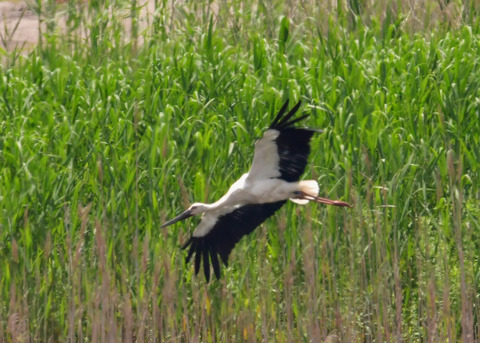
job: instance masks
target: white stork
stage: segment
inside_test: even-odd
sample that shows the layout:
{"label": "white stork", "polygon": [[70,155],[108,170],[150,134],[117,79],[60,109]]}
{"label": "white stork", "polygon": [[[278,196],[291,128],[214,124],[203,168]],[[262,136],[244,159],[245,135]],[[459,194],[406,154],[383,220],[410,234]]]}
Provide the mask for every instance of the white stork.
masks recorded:
{"label": "white stork", "polygon": [[295,119],[292,118],[300,106],[300,100],[288,114],[284,115],[288,106],[288,99],[266,132],[255,144],[255,150],[252,164],[249,172],[245,174],[231,186],[227,193],[219,200],[211,204],[195,203],[187,210],[161,226],[166,227],[186,218],[203,213],[200,223],[191,237],[181,249],[189,248],[186,260],[187,264],[195,253],[195,274],[198,274],[203,259],[203,268],[207,282],[210,278],[210,262],[217,279],[221,278],[218,254],[226,266],[229,254],[237,242],[245,235],[250,233],[275,212],[289,199],[299,204],[305,204],[311,201],[337,206],[351,206],[346,202],[318,197],[319,187],[315,180],[298,181],[306,166],[310,148],[309,142],[313,134],[322,131],[308,128],[295,128],[293,124],[307,117],[308,114]]}

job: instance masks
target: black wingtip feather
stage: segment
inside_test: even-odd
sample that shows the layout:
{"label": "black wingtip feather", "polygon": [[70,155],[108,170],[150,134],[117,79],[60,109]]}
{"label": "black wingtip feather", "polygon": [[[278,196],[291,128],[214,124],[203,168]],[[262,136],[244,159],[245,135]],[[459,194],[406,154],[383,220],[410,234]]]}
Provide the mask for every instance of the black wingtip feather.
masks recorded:
{"label": "black wingtip feather", "polygon": [[[186,263],[188,263],[190,260],[192,256],[195,251],[196,242],[195,244],[192,239],[191,241],[190,239],[189,245],[190,243],[190,248],[187,255],[186,259]],[[188,246],[184,246],[185,248]]]}
{"label": "black wingtip feather", "polygon": [[291,122],[289,122],[290,118],[295,115],[295,114],[300,107],[301,105],[301,100],[297,102],[297,103],[289,112],[280,122],[279,125],[282,127],[289,127],[291,124]]}
{"label": "black wingtip feather", "polygon": [[228,261],[229,253],[231,251],[227,251],[227,249],[221,249],[220,251],[219,249],[219,254],[223,263],[224,263],[225,267],[229,266],[228,265]]}
{"label": "black wingtip feather", "polygon": [[295,114],[300,107],[301,105],[301,100],[297,102],[297,104],[284,116],[283,116],[288,105],[288,99],[287,101],[283,106],[277,115],[272,123],[269,128],[272,129],[282,130],[290,127],[295,123],[302,119],[307,118],[308,114],[296,119],[290,120]]}
{"label": "black wingtip feather", "polygon": [[274,120],[270,126],[270,128],[272,128],[276,126],[282,117],[288,107],[289,102],[288,98],[276,116]]}
{"label": "black wingtip feather", "polygon": [[306,114],[304,115],[294,119],[287,123],[286,127],[290,127],[291,126],[295,123],[300,121],[308,117],[309,115],[310,114]]}
{"label": "black wingtip feather", "polygon": [[192,237],[190,237],[185,244],[182,245],[181,249],[183,250],[185,249],[192,244],[193,240],[192,241]]}
{"label": "black wingtip feather", "polygon": [[182,250],[183,249],[189,248],[185,261],[188,264],[192,257],[195,253],[195,274],[197,275],[200,271],[202,263],[207,283],[210,281],[210,264],[212,265],[216,278],[220,279],[221,276],[220,267],[216,245],[213,241],[208,241],[203,238],[194,238],[193,236],[182,246]]}
{"label": "black wingtip feather", "polygon": [[197,244],[195,256],[195,265],[194,267],[195,271],[195,275],[197,275],[199,273],[201,261],[203,247],[201,246],[204,244],[200,243],[203,241],[199,241],[199,244]]}
{"label": "black wingtip feather", "polygon": [[209,247],[207,242],[204,242],[202,256],[203,254],[203,267],[205,276],[207,283],[210,281],[210,272],[209,253]]}
{"label": "black wingtip feather", "polygon": [[220,279],[220,267],[218,259],[217,252],[215,246],[215,244],[211,244],[210,249],[210,256],[212,264],[212,265],[215,275],[218,280]]}

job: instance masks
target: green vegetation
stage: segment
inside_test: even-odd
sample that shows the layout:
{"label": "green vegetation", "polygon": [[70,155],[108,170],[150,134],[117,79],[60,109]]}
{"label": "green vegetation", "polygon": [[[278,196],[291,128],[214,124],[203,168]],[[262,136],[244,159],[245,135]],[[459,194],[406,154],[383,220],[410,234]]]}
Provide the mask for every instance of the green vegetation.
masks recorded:
{"label": "green vegetation", "polygon": [[[334,334],[343,342],[472,342],[480,340],[480,29],[476,1],[425,1],[421,11],[400,0],[374,6],[366,1],[335,2],[336,6],[274,1],[155,3],[156,12],[146,22],[136,1],[125,3],[88,1],[80,11],[73,2],[58,5],[38,0],[36,11],[45,23],[42,42],[32,51],[1,52],[0,96],[0,342],[148,341],[152,342],[233,341],[321,342]],[[254,138],[259,136],[285,100],[304,100],[303,113],[312,112],[305,125],[326,130],[313,140],[310,165],[304,177],[318,179],[323,195],[351,202],[352,210],[289,203],[235,248],[220,280],[206,284],[202,275],[195,276],[180,247],[196,226],[196,218],[163,230],[158,227],[194,201],[213,202],[251,165]],[[66,18],[63,30],[53,16]]]}

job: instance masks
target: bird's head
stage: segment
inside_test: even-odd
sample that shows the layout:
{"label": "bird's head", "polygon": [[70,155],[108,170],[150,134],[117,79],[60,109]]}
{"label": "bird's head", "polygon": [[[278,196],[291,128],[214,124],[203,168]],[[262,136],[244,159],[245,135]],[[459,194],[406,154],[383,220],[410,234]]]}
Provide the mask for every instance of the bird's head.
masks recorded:
{"label": "bird's head", "polygon": [[192,216],[200,214],[205,212],[209,209],[207,204],[199,203],[194,203],[185,211],[176,217],[165,223],[160,227],[163,228],[171,225],[177,222],[188,218]]}

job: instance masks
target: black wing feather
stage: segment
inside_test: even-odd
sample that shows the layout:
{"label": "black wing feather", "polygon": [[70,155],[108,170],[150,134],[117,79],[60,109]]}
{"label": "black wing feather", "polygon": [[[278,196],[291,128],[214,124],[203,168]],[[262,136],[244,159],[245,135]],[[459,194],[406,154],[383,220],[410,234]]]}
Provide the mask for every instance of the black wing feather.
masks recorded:
{"label": "black wing feather", "polygon": [[209,251],[213,269],[216,277],[218,279],[220,279],[220,265],[218,259],[216,244],[212,243],[211,245],[210,243],[210,249]]}
{"label": "black wing feather", "polygon": [[288,100],[282,108],[268,129],[278,130],[280,133],[276,140],[277,147],[277,151],[279,155],[279,170],[281,174],[280,178],[290,182],[298,181],[300,177],[303,173],[307,164],[310,151],[310,140],[314,133],[323,131],[319,130],[302,128],[296,128],[292,125],[309,116],[308,114],[292,119],[302,103],[299,101],[284,117],[285,109],[288,105]]}
{"label": "black wing feather", "polygon": [[195,251],[195,249],[196,243],[191,241],[193,240],[190,238],[185,245],[182,246],[182,249],[184,249],[190,246],[186,259],[189,260],[193,255]]}
{"label": "black wing feather", "polygon": [[194,244],[195,256],[195,265],[194,263],[195,270],[195,274],[199,274],[198,273],[200,269],[201,260],[201,256],[203,252],[203,242],[205,241],[197,241],[195,242],[192,238],[192,244]]}
{"label": "black wing feather", "polygon": [[281,178],[288,182],[298,181],[305,169],[308,162],[308,157],[310,153],[310,146],[309,142],[315,131],[308,129],[302,129],[288,128],[280,131],[280,133],[276,140],[277,147],[277,151],[279,155],[279,170],[281,174]]}
{"label": "black wing feather", "polygon": [[270,128],[273,128],[277,126],[280,120],[288,107],[289,102],[288,98],[276,116],[274,120],[270,126]]}
{"label": "black wing feather", "polygon": [[190,247],[186,260],[187,264],[195,252],[195,274],[198,274],[203,256],[203,267],[207,283],[210,277],[210,259],[217,279],[220,279],[220,267],[217,254],[220,256],[224,264],[227,265],[229,254],[239,240],[244,236],[250,233],[258,226],[277,211],[286,201],[280,201],[278,202],[259,204],[248,204],[218,218],[214,226],[208,234],[202,237],[196,237],[192,236],[182,248]]}
{"label": "black wing feather", "polygon": [[285,117],[283,117],[284,114],[287,106],[288,106],[289,101],[287,100],[283,106],[270,126],[269,129],[275,129],[280,131],[281,130],[290,127],[296,122],[308,116],[308,114],[300,118],[289,121],[290,118],[295,115],[296,111],[298,110],[301,105],[301,100],[291,109]]}
{"label": "black wing feather", "polygon": [[206,280],[208,283],[210,279],[210,275],[209,256],[210,255],[209,253],[210,245],[211,241],[204,241],[203,245],[203,249],[202,253],[203,257],[203,262],[204,272],[206,279]]}

